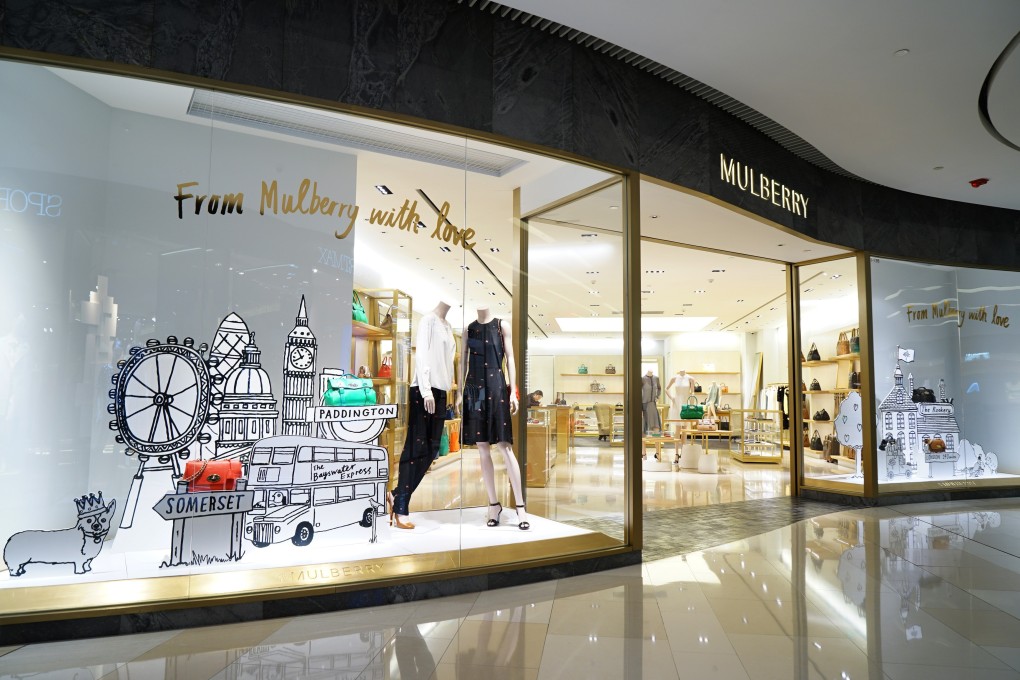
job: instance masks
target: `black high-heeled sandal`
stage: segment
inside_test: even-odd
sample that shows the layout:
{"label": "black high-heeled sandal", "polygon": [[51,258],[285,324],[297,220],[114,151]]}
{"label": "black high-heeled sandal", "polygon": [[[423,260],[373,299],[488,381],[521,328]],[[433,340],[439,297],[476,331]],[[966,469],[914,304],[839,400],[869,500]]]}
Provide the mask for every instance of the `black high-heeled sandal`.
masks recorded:
{"label": "black high-heeled sandal", "polygon": [[501,503],[497,502],[495,503],[490,503],[489,505],[490,507],[499,506],[500,509],[495,518],[489,518],[485,524],[489,527],[497,527],[500,523],[500,517],[503,510]]}
{"label": "black high-heeled sandal", "polygon": [[[524,530],[530,530],[530,522],[526,521],[519,521],[518,525],[519,529]],[[519,510],[525,508],[525,505],[518,505],[515,507]]]}

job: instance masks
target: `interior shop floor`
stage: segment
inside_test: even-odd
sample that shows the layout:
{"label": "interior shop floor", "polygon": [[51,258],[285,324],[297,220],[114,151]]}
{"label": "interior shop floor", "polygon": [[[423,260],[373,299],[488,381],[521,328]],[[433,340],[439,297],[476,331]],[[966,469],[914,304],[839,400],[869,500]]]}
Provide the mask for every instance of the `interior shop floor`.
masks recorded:
{"label": "interior shop floor", "polygon": [[[0,678],[64,678],[230,680],[249,678],[389,678],[442,680],[680,678],[743,680],[806,678],[894,680],[1020,679],[1020,500],[995,500],[839,511],[810,518],[721,545],[611,571],[511,588],[359,610],[168,632],[0,648]],[[759,512],[768,502],[747,501],[745,505]]]}

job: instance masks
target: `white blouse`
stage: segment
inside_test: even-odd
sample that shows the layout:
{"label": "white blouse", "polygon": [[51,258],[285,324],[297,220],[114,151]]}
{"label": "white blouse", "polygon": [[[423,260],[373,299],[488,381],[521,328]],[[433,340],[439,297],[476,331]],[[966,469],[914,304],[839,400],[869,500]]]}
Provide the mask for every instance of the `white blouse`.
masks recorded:
{"label": "white blouse", "polygon": [[418,329],[416,340],[415,369],[411,386],[417,386],[423,397],[431,397],[433,388],[448,391],[453,387],[453,365],[455,350],[455,344],[451,325],[446,320],[438,318],[435,314],[430,312],[422,317]]}

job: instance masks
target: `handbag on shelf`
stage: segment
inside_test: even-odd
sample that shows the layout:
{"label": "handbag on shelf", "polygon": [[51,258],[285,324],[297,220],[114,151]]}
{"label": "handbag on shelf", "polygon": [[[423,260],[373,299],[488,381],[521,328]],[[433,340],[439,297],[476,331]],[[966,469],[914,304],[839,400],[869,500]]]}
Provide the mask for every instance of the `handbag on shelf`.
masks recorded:
{"label": "handbag on shelf", "polygon": [[820,361],[821,359],[819,351],[817,348],[816,343],[812,343],[807,356],[807,361]]}
{"label": "handbag on shelf", "polygon": [[841,331],[839,334],[836,346],[836,355],[845,355],[850,354],[850,344],[849,333],[846,331]]}
{"label": "handbag on shelf", "polygon": [[[823,442],[820,435],[818,430],[814,430],[814,431],[810,437],[809,449],[816,451],[823,451]],[[805,432],[805,438],[807,435]]]}
{"label": "handbag on shelf", "polygon": [[616,369],[614,365],[610,364],[605,367],[605,373],[608,375],[612,375],[616,374]]}
{"label": "handbag on shelf", "polygon": [[357,291],[353,291],[352,302],[352,320],[364,323],[368,322],[367,314]]}
{"label": "handbag on shelf", "polygon": [[849,382],[848,387],[851,389],[859,389],[861,384],[860,375],[857,371],[852,371],[849,377]]}
{"label": "handbag on shelf", "polygon": [[229,460],[188,460],[181,481],[187,482],[187,492],[231,491],[236,489],[236,481],[242,477],[242,468],[240,459],[233,459]]}
{"label": "handbag on shelf", "polygon": [[835,459],[840,453],[840,445],[837,437],[833,435],[828,435],[825,440],[824,445],[824,455],[829,462],[836,462]]}
{"label": "handbag on shelf", "polygon": [[812,420],[817,421],[830,421],[830,417],[825,409],[821,409],[812,416]]}
{"label": "handbag on shelf", "polygon": [[725,394],[729,393],[729,389],[727,385],[725,383],[721,383],[719,387],[720,387],[720,392],[721,394]]}
{"label": "handbag on shelf", "polygon": [[821,387],[819,382],[817,379],[813,379],[810,386],[810,391],[821,391]]}
{"label": "handbag on shelf", "polygon": [[730,424],[729,420],[720,420],[718,424],[719,425],[718,429],[721,431],[730,431]]}
{"label": "handbag on shelf", "polygon": [[359,367],[357,377],[363,379],[367,379],[372,377],[369,370],[367,366],[363,365]]}
{"label": "handbag on shelf", "polygon": [[385,316],[384,320],[380,323],[380,328],[387,329],[391,328],[393,323],[393,312],[396,311],[396,307],[393,305],[391,305]]}
{"label": "handbag on shelf", "polygon": [[392,357],[389,355],[385,355],[382,359],[380,367],[376,375],[381,378],[392,378]]}
{"label": "handbag on shelf", "polygon": [[696,398],[693,395],[688,398],[688,402],[681,406],[680,418],[686,420],[699,420],[704,417],[704,407],[698,403]]}
{"label": "handbag on shelf", "polygon": [[911,399],[915,403],[936,403],[936,398],[934,392],[932,389],[925,387],[914,387]]}
{"label": "handbag on shelf", "polygon": [[590,392],[595,393],[600,393],[606,391],[606,387],[602,384],[597,381],[593,381],[590,385]]}
{"label": "handbag on shelf", "polygon": [[702,391],[702,387],[699,383],[695,381],[694,392],[697,393],[701,393]]}
{"label": "handbag on shelf", "polygon": [[860,339],[859,328],[856,328],[851,331],[850,336],[850,353],[856,354],[860,352]]}
{"label": "handbag on shelf", "polygon": [[588,369],[586,365],[584,364],[580,364],[576,372],[580,375],[585,375],[588,373]]}
{"label": "handbag on shelf", "polygon": [[327,387],[322,396],[322,404],[326,406],[360,406],[375,405],[377,398],[371,379],[357,378],[348,374],[329,376],[326,382]]}

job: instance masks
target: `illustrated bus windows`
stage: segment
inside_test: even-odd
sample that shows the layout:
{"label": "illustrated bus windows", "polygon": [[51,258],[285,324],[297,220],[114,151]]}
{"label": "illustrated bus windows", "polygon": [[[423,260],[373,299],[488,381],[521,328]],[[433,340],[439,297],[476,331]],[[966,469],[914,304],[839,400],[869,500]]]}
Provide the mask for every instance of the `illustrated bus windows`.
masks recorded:
{"label": "illustrated bus windows", "polygon": [[380,461],[384,461],[386,458],[386,451],[380,448],[378,449],[370,449],[370,456],[369,460]]}
{"label": "illustrated bus windows", "polygon": [[311,501],[311,495],[308,489],[293,489],[291,492],[291,497],[290,501],[292,505],[309,505]]}
{"label": "illustrated bus windows", "polygon": [[354,460],[361,462],[371,460],[371,455],[372,450],[367,448],[360,448],[356,450],[355,449]]}
{"label": "illustrated bus windows", "polygon": [[284,448],[276,451],[272,457],[272,463],[275,465],[293,465],[295,458],[295,448]]}
{"label": "illustrated bus windows", "polygon": [[258,469],[257,482],[278,482],[280,478],[280,467],[264,467]]}
{"label": "illustrated bus windows", "polygon": [[286,493],[282,490],[276,489],[278,490],[272,490],[268,492],[268,506],[271,508],[284,506],[287,502],[286,497]]}
{"label": "illustrated bus windows", "polygon": [[270,463],[271,449],[263,447],[255,448],[252,456],[251,463],[254,465],[265,465]]}
{"label": "illustrated bus windows", "polygon": [[355,484],[355,498],[367,498],[375,496],[375,484],[371,483]]}
{"label": "illustrated bus windows", "polygon": [[304,463],[312,461],[312,451],[311,447],[303,446],[298,449],[298,461]]}
{"label": "illustrated bus windows", "polygon": [[349,450],[342,450],[337,453],[337,462],[352,462],[355,460],[354,453]]}
{"label": "illustrated bus windows", "polygon": [[329,449],[322,447],[314,447],[313,454],[313,460],[316,462],[336,462],[336,456],[335,449]]}
{"label": "illustrated bus windows", "polygon": [[313,489],[313,504],[317,506],[335,503],[337,498],[336,491],[336,487],[321,487]]}
{"label": "illustrated bus windows", "polygon": [[342,502],[346,501],[350,501],[354,499],[354,492],[351,486],[345,486],[337,489],[339,501]]}

